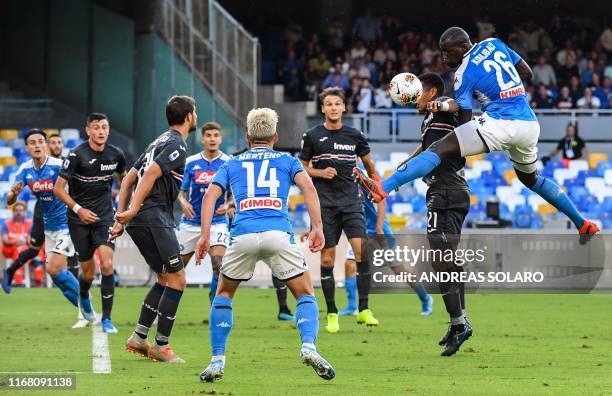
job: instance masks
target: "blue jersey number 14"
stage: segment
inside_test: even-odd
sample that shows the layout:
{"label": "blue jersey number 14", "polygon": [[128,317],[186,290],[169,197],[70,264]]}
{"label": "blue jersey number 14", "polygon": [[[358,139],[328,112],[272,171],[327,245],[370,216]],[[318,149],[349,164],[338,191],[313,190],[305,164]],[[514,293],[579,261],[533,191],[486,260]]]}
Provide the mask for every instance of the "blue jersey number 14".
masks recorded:
{"label": "blue jersey number 14", "polygon": [[[260,188],[269,188],[269,197],[277,197],[277,190],[280,186],[280,182],[276,179],[276,168],[269,168],[269,160],[263,160],[259,172],[257,179],[257,183],[255,186],[255,164],[252,162],[242,162],[242,167],[246,169],[247,175],[247,197],[255,197],[255,187]],[[267,179],[268,169],[269,171],[269,179]]]}

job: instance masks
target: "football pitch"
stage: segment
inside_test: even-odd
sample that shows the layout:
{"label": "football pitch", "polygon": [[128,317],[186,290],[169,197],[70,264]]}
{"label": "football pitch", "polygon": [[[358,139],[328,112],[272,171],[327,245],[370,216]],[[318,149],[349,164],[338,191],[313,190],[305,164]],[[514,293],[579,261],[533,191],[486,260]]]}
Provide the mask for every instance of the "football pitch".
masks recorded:
{"label": "football pitch", "polygon": [[[323,311],[317,347],[336,369],[337,377],[329,383],[320,379],[311,368],[302,365],[299,359],[299,335],[294,325],[276,320],[276,300],[274,289],[240,289],[234,304],[234,329],[229,338],[225,376],[220,383],[202,384],[197,376],[210,360],[208,332],[208,289],[187,289],[183,297],[171,338],[173,349],[188,362],[182,366],[156,363],[124,351],[124,342],[134,328],[145,288],[119,288],[116,292],[113,320],[120,333],[108,336],[112,373],[95,375],[92,371],[92,328],[71,330],[77,315],[56,289],[14,289],[11,295],[0,295],[0,339],[2,343],[0,372],[34,372],[76,373],[76,390],[10,392],[14,394],[123,395],[127,394],[174,395],[208,394],[227,395],[314,394],[353,395],[424,394],[428,395],[563,394],[589,395],[610,394],[612,387],[612,314],[612,294],[575,295],[555,294],[471,294],[467,296],[468,314],[474,327],[474,336],[451,358],[440,357],[437,342],[446,329],[447,316],[439,295],[435,296],[434,315],[421,318],[419,300],[414,294],[372,295],[371,307],[382,324],[378,328],[368,329],[356,324],[353,317],[342,317],[340,332],[332,335],[325,332]],[[99,289],[93,289],[93,302],[99,310]],[[338,306],[345,305],[344,290],[338,290]],[[317,289],[320,311],[324,300]]]}

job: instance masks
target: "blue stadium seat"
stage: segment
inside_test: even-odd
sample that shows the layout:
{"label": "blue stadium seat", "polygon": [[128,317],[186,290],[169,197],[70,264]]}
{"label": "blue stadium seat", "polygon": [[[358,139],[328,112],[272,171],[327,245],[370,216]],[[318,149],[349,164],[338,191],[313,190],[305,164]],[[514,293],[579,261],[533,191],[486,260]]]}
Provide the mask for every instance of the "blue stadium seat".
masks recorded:
{"label": "blue stadium seat", "polygon": [[577,202],[583,199],[587,196],[589,195],[589,191],[583,186],[579,185],[575,185],[575,186],[568,187],[568,191],[570,198]]}
{"label": "blue stadium seat", "polygon": [[605,197],[602,203],[601,204],[601,208],[603,212],[608,214],[612,214],[612,197]]}
{"label": "blue stadium seat", "polygon": [[531,206],[529,205],[517,205],[515,208],[512,221],[513,227],[518,228],[532,228],[532,224],[534,220],[535,214]]}
{"label": "blue stadium seat", "polygon": [[552,171],[554,171],[554,169],[562,168],[566,168],[565,167],[562,161],[558,159],[555,159],[548,161],[544,168]]}
{"label": "blue stadium seat", "polygon": [[77,146],[81,143],[80,139],[72,139],[65,142],[65,147],[69,149],[75,148]]}
{"label": "blue stadium seat", "polygon": [[3,139],[0,139],[0,147],[6,147],[6,143],[5,142]]}
{"label": "blue stadium seat", "polygon": [[594,195],[590,194],[584,196],[581,200],[576,203],[580,211],[587,211],[592,207],[595,205],[598,205],[598,200]]}
{"label": "blue stadium seat", "polygon": [[605,176],[604,175],[605,170],[610,169],[612,168],[612,162],[607,161],[605,162],[601,162],[597,164],[596,170],[597,176],[601,177]]}

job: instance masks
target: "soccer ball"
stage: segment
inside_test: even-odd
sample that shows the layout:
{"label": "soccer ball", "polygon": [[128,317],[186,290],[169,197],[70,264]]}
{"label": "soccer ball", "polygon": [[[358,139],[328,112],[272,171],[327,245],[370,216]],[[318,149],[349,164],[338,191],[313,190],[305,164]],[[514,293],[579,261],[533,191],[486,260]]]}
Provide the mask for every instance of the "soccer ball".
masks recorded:
{"label": "soccer ball", "polygon": [[393,77],[389,85],[388,91],[392,100],[397,104],[401,106],[405,106],[415,104],[418,100],[422,92],[422,85],[418,77],[411,73],[400,73]]}

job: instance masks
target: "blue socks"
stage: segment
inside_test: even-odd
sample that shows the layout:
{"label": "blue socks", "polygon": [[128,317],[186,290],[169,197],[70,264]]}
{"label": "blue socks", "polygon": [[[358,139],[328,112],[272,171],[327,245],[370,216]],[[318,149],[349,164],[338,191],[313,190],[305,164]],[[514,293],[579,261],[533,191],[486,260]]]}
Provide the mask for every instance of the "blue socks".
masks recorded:
{"label": "blue socks", "polygon": [[318,306],[315,297],[311,295],[302,295],[296,299],[296,323],[299,330],[302,343],[314,344],[318,334],[319,321],[318,320]]}
{"label": "blue socks", "polygon": [[74,306],[78,306],[79,288],[79,282],[72,273],[65,269],[63,269],[52,277],[54,284],[61,290],[64,295]]}
{"label": "blue socks", "polygon": [[213,273],[211,282],[210,287],[209,298],[211,303],[211,305],[215,297],[218,283],[219,277],[219,275],[214,273]]}
{"label": "blue socks", "polygon": [[418,283],[414,288],[414,290],[418,296],[421,302],[425,302],[427,300],[428,294],[425,289],[422,283]]}
{"label": "blue socks", "polygon": [[580,229],[584,222],[584,218],[569,198],[556,183],[542,176],[538,176],[535,185],[530,189],[532,190],[569,217],[576,227],[576,228]]}
{"label": "blue socks", "polygon": [[224,296],[215,296],[211,307],[209,324],[210,330],[210,339],[213,356],[221,356],[225,355],[225,347],[231,330],[233,325],[232,302],[232,299]]}
{"label": "blue socks", "polygon": [[357,310],[357,283],[356,276],[345,278],[345,286],[348,302],[348,309]]}
{"label": "blue socks", "polygon": [[418,178],[424,177],[436,168],[442,161],[436,153],[429,151],[424,151],[412,159],[399,170],[382,182],[382,186],[385,192],[389,193],[403,185]]}

